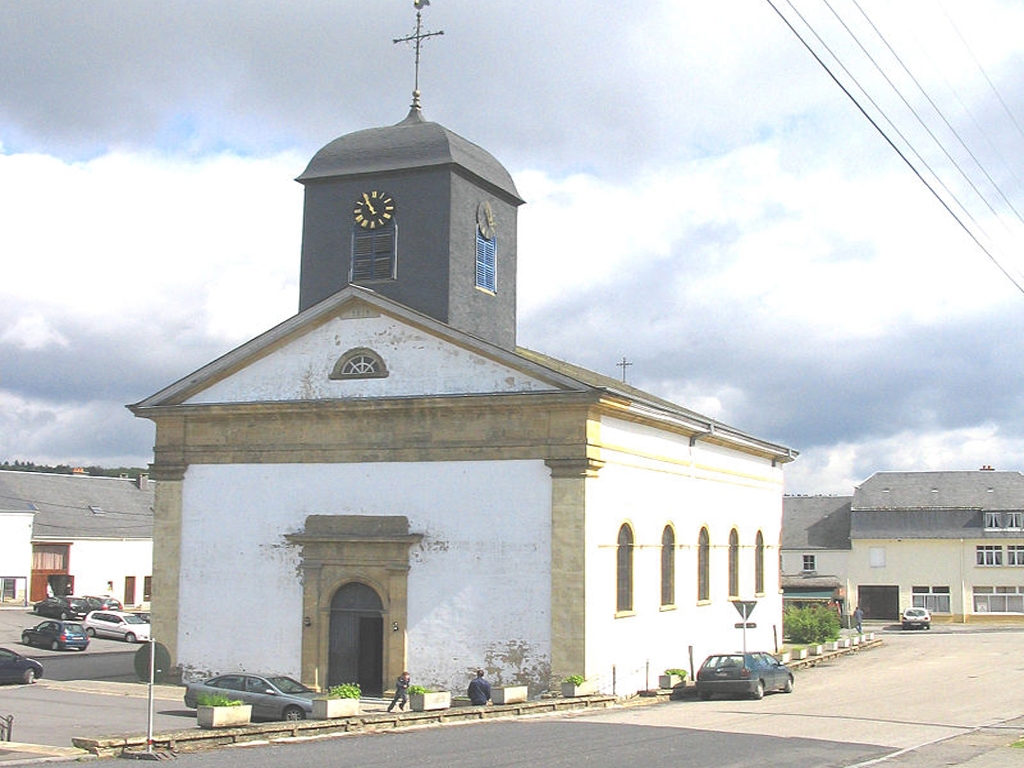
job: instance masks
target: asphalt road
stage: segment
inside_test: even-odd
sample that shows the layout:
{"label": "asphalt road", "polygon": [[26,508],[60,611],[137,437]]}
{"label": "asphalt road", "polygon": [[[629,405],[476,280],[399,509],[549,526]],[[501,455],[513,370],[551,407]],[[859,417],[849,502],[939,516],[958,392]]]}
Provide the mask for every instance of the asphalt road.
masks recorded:
{"label": "asphalt road", "polygon": [[[938,627],[929,632],[882,631],[884,646],[797,671],[795,693],[770,695],[761,701],[721,699],[705,702],[694,699],[568,716],[551,716],[334,738],[321,741],[245,747],[248,768],[302,766],[320,762],[358,767],[393,763],[468,768],[538,764],[560,768],[618,768],[624,764],[727,766],[830,768],[860,766],[886,756],[885,768],[930,768],[940,765],[998,768],[1024,765],[1024,751],[1005,746],[1024,735],[1024,631],[1017,629]],[[33,686],[0,686],[0,714],[15,713],[15,740],[67,746],[72,735],[145,734],[147,712],[146,685],[97,685],[97,692],[89,692],[87,683],[63,683],[44,680]],[[194,714],[182,706],[179,689],[156,687],[155,732],[194,726]],[[241,757],[217,751],[178,756],[179,766],[219,765]],[[123,654],[124,645],[115,641],[96,641],[96,654]],[[69,661],[88,661],[82,654],[63,655]],[[0,645],[10,645],[0,627]]]}

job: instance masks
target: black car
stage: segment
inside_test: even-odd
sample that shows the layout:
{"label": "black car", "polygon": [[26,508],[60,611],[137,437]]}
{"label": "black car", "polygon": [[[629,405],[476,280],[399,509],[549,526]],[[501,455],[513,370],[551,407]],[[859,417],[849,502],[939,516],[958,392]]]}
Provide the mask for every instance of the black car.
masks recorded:
{"label": "black car", "polygon": [[74,619],[82,619],[93,609],[86,599],[76,597],[49,597],[33,605],[33,610],[36,614],[65,620]]}
{"label": "black car", "polygon": [[39,662],[9,649],[0,647],[0,682],[17,682],[30,684],[43,676],[43,667]]}
{"label": "black car", "polygon": [[92,610],[106,610],[119,611],[123,610],[123,605],[118,599],[111,597],[90,596],[86,595],[81,598],[89,603]]}
{"label": "black car", "polygon": [[703,663],[696,676],[696,691],[701,699],[708,700],[715,693],[750,696],[761,700],[766,692],[775,691],[791,693],[794,687],[794,679],[791,670],[770,654],[761,652],[711,654]]}
{"label": "black car", "polygon": [[22,631],[21,639],[23,644],[59,650],[73,649],[83,651],[89,646],[89,639],[82,624],[75,622],[55,620],[49,620]]}

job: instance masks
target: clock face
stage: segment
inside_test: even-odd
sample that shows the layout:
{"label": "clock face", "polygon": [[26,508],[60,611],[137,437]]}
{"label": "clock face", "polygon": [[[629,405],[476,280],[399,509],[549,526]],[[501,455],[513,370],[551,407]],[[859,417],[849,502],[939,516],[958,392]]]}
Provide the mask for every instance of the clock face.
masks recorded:
{"label": "clock face", "polygon": [[480,233],[483,238],[489,240],[494,239],[496,224],[495,219],[491,205],[489,201],[483,201],[479,203],[477,210],[477,225]]}
{"label": "clock face", "polygon": [[355,223],[362,228],[372,230],[388,225],[392,222],[395,211],[395,204],[392,198],[388,193],[379,191],[368,191],[361,194],[354,204],[353,213]]}

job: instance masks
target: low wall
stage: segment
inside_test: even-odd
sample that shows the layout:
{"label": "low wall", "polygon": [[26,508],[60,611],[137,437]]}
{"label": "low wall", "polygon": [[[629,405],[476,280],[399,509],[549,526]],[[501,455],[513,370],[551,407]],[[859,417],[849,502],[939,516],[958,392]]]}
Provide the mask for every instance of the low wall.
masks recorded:
{"label": "low wall", "polygon": [[[186,752],[240,743],[267,742],[317,737],[326,735],[359,732],[371,732],[426,725],[483,720],[522,715],[550,713],[563,711],[607,708],[621,703],[616,696],[594,695],[571,698],[552,698],[515,704],[478,707],[461,707],[427,712],[371,713],[329,720],[278,721],[224,729],[191,729],[154,735],[153,750],[157,752]],[[126,735],[95,738],[73,737],[74,746],[101,757],[115,757],[124,753],[128,755],[147,751],[146,735]]]}

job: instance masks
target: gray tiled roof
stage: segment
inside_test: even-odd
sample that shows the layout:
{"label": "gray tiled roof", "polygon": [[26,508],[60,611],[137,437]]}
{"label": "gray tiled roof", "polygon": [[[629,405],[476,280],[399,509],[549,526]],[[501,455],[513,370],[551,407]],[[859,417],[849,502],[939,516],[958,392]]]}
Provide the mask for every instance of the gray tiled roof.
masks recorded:
{"label": "gray tiled roof", "polygon": [[1021,534],[1007,531],[985,530],[984,511],[1024,511],[1024,475],[1016,471],[977,471],[901,472],[881,472],[873,475],[856,489],[852,503],[851,537],[856,539],[997,538]]}
{"label": "gray tiled roof", "polygon": [[785,496],[783,505],[782,548],[803,550],[820,549],[829,549],[846,550],[850,549],[850,522],[851,496]]}
{"label": "gray tiled roof", "polygon": [[141,490],[134,481],[129,479],[0,470],[0,513],[34,511],[33,538],[54,540],[90,538],[151,539],[153,527],[154,482],[148,481]]}

